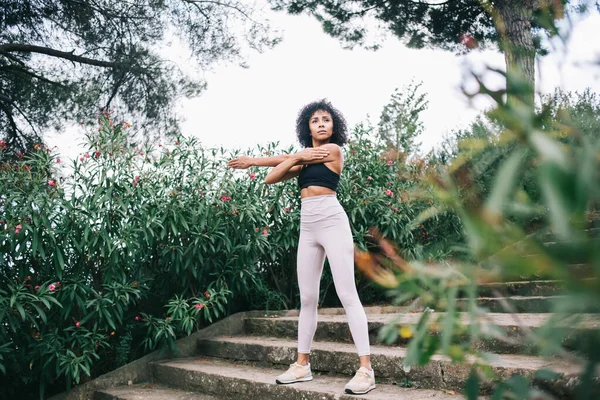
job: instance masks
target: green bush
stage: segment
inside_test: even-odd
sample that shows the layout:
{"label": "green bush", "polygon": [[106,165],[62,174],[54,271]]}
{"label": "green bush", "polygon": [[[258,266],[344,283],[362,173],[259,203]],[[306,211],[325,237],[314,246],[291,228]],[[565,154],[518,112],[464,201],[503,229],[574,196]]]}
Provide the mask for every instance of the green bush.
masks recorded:
{"label": "green bush", "polygon": [[[203,147],[194,139],[182,138],[170,145],[139,146],[128,138],[128,124],[116,121],[107,111],[98,115],[97,129],[87,135],[88,150],[72,163],[68,176],[58,155],[40,144],[16,161],[5,160],[0,149],[0,343],[0,376],[6,383],[0,390],[3,396],[30,396],[25,388],[39,387],[42,394],[86,381],[155,349],[174,349],[174,340],[226,315],[252,307],[260,310],[299,307],[295,263],[299,224],[299,190],[295,180],[271,186],[263,184],[267,169],[239,171],[226,168],[226,161],[237,153]],[[362,248],[370,246],[366,228],[375,224],[402,245],[403,254],[411,258],[424,257],[433,245],[449,237],[430,224],[411,231],[407,224],[430,203],[427,199],[412,198],[408,191],[426,172],[424,161],[405,164],[387,152],[370,128],[359,126],[345,151],[346,169],[341,182],[339,198],[349,215],[357,245]],[[382,301],[384,292],[358,275],[360,293],[366,303]],[[322,287],[323,305],[340,305],[331,287],[331,275],[326,271]],[[271,145],[260,147],[253,153],[268,154],[295,151]]]}

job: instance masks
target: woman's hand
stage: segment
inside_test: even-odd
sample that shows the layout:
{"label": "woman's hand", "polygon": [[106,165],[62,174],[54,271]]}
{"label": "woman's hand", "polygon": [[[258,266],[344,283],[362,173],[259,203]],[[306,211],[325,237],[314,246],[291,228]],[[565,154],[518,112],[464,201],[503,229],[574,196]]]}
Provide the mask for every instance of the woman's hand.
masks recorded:
{"label": "woman's hand", "polygon": [[228,163],[228,167],[235,169],[246,169],[252,166],[252,162],[253,158],[248,156],[240,156],[229,161]]}
{"label": "woman's hand", "polygon": [[299,152],[295,153],[295,156],[298,161],[309,161],[320,160],[326,158],[330,153],[328,149],[318,147],[316,148],[309,147]]}

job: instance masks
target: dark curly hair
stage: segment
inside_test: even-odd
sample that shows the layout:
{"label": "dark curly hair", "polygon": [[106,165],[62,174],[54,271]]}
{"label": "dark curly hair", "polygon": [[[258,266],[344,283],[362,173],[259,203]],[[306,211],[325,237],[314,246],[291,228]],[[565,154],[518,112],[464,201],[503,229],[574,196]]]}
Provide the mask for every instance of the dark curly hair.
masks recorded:
{"label": "dark curly hair", "polygon": [[312,102],[303,107],[299,112],[296,122],[296,132],[299,143],[303,147],[312,147],[312,138],[309,126],[309,122],[311,117],[315,112],[320,110],[328,112],[332,116],[333,122],[333,132],[330,142],[342,146],[347,142],[347,126],[346,121],[341,112],[332,106],[330,102],[324,99],[318,101]]}

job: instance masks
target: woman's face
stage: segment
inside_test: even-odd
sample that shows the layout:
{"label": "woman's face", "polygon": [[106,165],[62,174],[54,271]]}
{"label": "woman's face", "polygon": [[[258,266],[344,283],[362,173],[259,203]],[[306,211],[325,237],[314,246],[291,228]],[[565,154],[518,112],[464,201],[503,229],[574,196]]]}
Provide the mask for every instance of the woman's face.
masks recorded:
{"label": "woman's face", "polygon": [[331,137],[333,133],[333,120],[331,115],[329,112],[322,110],[317,110],[310,118],[309,123],[309,127],[313,140],[320,142],[328,142]]}

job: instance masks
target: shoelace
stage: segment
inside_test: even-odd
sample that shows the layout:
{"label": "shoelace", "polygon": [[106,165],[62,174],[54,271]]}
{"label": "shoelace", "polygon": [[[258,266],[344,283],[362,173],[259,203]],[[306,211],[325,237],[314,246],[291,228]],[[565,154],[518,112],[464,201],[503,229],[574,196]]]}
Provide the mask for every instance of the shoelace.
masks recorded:
{"label": "shoelace", "polygon": [[369,379],[371,378],[371,375],[367,372],[361,371],[357,371],[355,378],[360,376],[364,378]]}

